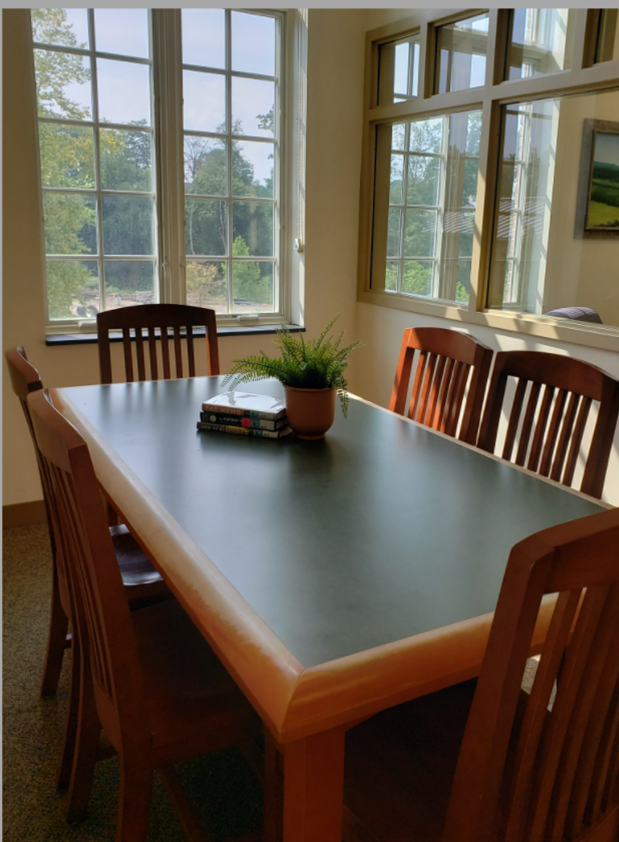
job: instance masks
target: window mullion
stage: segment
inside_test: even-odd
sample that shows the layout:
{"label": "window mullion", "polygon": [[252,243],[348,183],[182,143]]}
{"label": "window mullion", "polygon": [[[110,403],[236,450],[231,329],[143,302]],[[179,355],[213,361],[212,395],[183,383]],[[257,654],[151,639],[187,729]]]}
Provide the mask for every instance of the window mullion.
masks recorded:
{"label": "window mullion", "polygon": [[159,260],[159,300],[172,303],[185,303],[185,214],[184,181],[182,80],[181,12],[177,9],[152,9],[152,20],[154,111],[154,141],[156,152],[155,187],[158,219],[157,236]]}

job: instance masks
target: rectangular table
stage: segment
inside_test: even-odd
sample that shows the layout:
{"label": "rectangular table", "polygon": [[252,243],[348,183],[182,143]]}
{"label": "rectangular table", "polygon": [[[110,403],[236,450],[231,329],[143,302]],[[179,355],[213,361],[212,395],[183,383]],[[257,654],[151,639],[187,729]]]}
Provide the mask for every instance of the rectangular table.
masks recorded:
{"label": "rectangular table", "polygon": [[[345,730],[363,717],[478,674],[506,562],[512,545],[537,530],[603,510],[606,506],[352,396],[347,420],[337,410],[335,423],[323,441],[273,440],[195,431],[202,400],[221,392],[221,377],[53,389],[53,401],[86,438],[102,488],[261,716],[284,756],[284,842],[340,842]],[[247,390],[284,395],[280,384],[261,381]]]}

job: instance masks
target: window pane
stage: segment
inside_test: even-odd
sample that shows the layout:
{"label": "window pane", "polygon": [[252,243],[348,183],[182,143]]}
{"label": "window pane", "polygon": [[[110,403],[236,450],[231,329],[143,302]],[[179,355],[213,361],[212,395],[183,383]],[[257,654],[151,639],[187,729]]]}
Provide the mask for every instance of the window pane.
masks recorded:
{"label": "window pane", "polygon": [[81,49],[88,49],[88,32],[87,13],[86,9],[53,9],[31,8],[31,14],[33,37],[33,41],[50,45],[70,47]]}
{"label": "window pane", "polygon": [[270,143],[263,143],[247,141],[233,142],[232,163],[233,196],[256,196],[273,198],[273,177],[274,145]]}
{"label": "window pane", "polygon": [[390,193],[389,198],[389,204],[403,204],[404,155],[392,154],[391,159]]}
{"label": "window pane", "polygon": [[274,134],[274,125],[273,120],[275,88],[274,83],[261,80],[242,78],[232,78],[232,111],[233,133],[238,134],[257,136],[269,136]]}
{"label": "window pane", "polygon": [[440,166],[440,158],[414,155],[410,155],[409,159],[407,193],[406,201],[407,205],[437,205],[438,201]]}
{"label": "window pane", "polygon": [[185,172],[185,192],[206,195],[226,195],[228,190],[227,175],[227,142],[222,139],[215,139],[186,135],[184,148]]}
{"label": "window pane", "polygon": [[183,63],[188,64],[223,69],[225,65],[225,9],[182,9],[182,45]]}
{"label": "window pane", "polygon": [[273,76],[275,72],[275,18],[241,12],[232,11],[231,15],[232,37],[232,70],[262,75]]}
{"label": "window pane", "polygon": [[379,79],[378,104],[383,105],[416,98],[418,94],[419,60],[420,34],[416,34],[403,39],[384,44],[379,47]]}
{"label": "window pane", "polygon": [[220,262],[201,260],[188,260],[186,270],[187,305],[206,307],[214,310],[218,313],[227,313],[228,309],[226,266]]}
{"label": "window pane", "polygon": [[[482,116],[480,111],[455,113],[398,125],[398,132],[392,131],[392,136],[400,140],[403,135],[407,138],[407,151],[402,153],[392,150],[386,247],[385,286],[386,291],[426,296],[459,303],[468,301],[474,230],[474,211],[477,197],[478,155]],[[406,208],[404,214],[400,208],[402,191],[405,197]]]}
{"label": "window pane", "polygon": [[183,74],[184,126],[186,131],[202,131],[223,133],[226,129],[226,115],[225,76],[185,70]]}
{"label": "window pane", "polygon": [[422,296],[429,296],[432,291],[432,283],[433,263],[429,261],[404,261],[401,291],[404,293]]}
{"label": "window pane", "polygon": [[273,256],[273,205],[269,203],[247,202],[233,202],[233,256],[240,256],[249,255],[256,256]]}
{"label": "window pane", "polygon": [[438,58],[437,79],[435,86],[435,93],[442,93],[478,87],[484,85],[485,77],[489,17],[487,13],[437,27],[437,54]]}
{"label": "window pane", "polygon": [[155,278],[153,261],[104,261],[105,279],[105,309],[109,310],[133,305],[154,303]]}
{"label": "window pane", "polygon": [[104,255],[153,255],[153,201],[149,198],[107,195],[102,197],[103,209],[103,235]]}
{"label": "window pane", "polygon": [[404,151],[406,142],[406,124],[394,124],[392,127],[392,149],[395,151]]}
{"label": "window pane", "polygon": [[150,54],[149,41],[148,10],[138,8],[128,9],[117,8],[113,9],[94,9],[95,18],[96,48],[98,52],[112,53],[135,57],[148,58]]}
{"label": "window pane", "polygon": [[115,60],[97,59],[97,67],[99,106],[99,119],[103,122],[119,123],[121,124],[136,123],[146,126],[151,126],[150,66]]}
{"label": "window pane", "polygon": [[87,57],[48,50],[34,50],[35,73],[37,87],[38,115],[44,117],[57,117],[75,120],[91,120],[91,83],[90,63]]}
{"label": "window pane", "polygon": [[[533,102],[525,102],[506,107],[504,112],[505,136],[499,180],[499,194],[495,227],[491,284],[491,305],[536,313],[543,312],[544,282],[550,221],[550,209],[553,203],[553,188],[561,103],[558,99]],[[515,166],[513,150],[517,150],[523,163]]]}
{"label": "window pane", "polygon": [[265,261],[246,261],[232,260],[233,313],[247,313],[256,311],[256,304],[263,312],[273,308],[273,263]]}
{"label": "window pane", "polygon": [[39,137],[42,186],[57,187],[90,188],[95,187],[94,173],[93,132],[91,128],[45,123],[39,123]]}
{"label": "window pane", "polygon": [[97,264],[93,261],[63,260],[46,260],[46,269],[48,309],[50,320],[78,318],[86,319],[95,317],[98,310],[98,283]]}
{"label": "window pane", "polygon": [[228,228],[227,215],[227,206],[226,201],[187,199],[185,206],[186,210],[186,251],[187,255],[223,256],[227,254],[227,232]]}
{"label": "window pane", "polygon": [[404,257],[425,257],[434,255],[436,233],[437,227],[437,213],[433,211],[407,210],[405,217],[404,246]]}
{"label": "window pane", "polygon": [[45,191],[43,195],[43,204],[46,254],[68,255],[73,254],[96,254],[95,200],[93,196]]}
{"label": "window pane", "polygon": [[388,262],[386,267],[385,282],[385,291],[397,291],[398,285],[398,280],[399,264],[394,262]]}
{"label": "window pane", "polygon": [[151,138],[150,133],[141,131],[128,131],[109,129],[101,129],[99,135],[101,162],[101,176],[102,188],[110,190],[135,191],[150,191],[152,187]]}
{"label": "window pane", "polygon": [[516,79],[555,72],[569,68],[571,64],[571,53],[574,30],[574,13],[568,9],[517,9],[513,10],[511,37],[508,49],[507,72],[507,79]]}
{"label": "window pane", "polygon": [[595,57],[594,62],[597,63],[619,59],[619,29],[618,25],[619,13],[618,9],[601,9],[597,38]]}

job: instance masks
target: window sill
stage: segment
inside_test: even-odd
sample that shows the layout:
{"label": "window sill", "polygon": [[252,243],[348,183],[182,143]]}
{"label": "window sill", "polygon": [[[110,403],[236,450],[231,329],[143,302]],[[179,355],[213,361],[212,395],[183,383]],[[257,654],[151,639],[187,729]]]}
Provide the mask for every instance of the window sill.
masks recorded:
{"label": "window sill", "polygon": [[497,330],[569,343],[615,352],[619,352],[619,327],[545,317],[501,311],[489,311],[475,312],[463,307],[409,297],[401,297],[382,292],[362,291],[357,295],[360,302],[406,311],[465,324],[478,325]]}
{"label": "window sill", "polygon": [[[231,336],[275,334],[278,329],[284,328],[292,333],[305,331],[304,327],[297,325],[286,324],[282,325],[263,325],[221,326],[217,329],[218,339],[225,338]],[[56,346],[94,344],[98,342],[97,332],[87,333],[68,333],[48,334],[44,342],[48,346]],[[119,342],[123,339],[120,331],[111,331],[110,336],[110,342]],[[204,329],[196,328],[194,332],[194,336],[203,336],[205,333]]]}

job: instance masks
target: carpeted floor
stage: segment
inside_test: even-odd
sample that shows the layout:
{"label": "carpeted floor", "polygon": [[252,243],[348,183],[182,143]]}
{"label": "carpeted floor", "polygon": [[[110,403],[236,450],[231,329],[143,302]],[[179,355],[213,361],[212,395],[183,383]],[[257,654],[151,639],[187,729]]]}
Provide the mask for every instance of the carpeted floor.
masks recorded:
{"label": "carpeted floor", "polygon": [[[55,791],[55,775],[62,742],[67,697],[70,655],[66,654],[58,692],[55,698],[41,699],[39,688],[46,644],[51,584],[51,557],[47,527],[38,525],[3,530],[3,659],[4,673],[3,696],[3,838],[8,842],[52,842],[113,842],[117,806],[118,759],[112,758],[98,764],[87,818],[78,825],[68,826],[64,818],[63,797]],[[186,791],[200,820],[214,842],[237,838],[241,842],[258,839],[262,820],[262,794],[258,783],[241,753],[232,749],[199,759],[178,769]],[[152,842],[185,842],[183,832],[160,781],[155,779],[148,839]]]}

